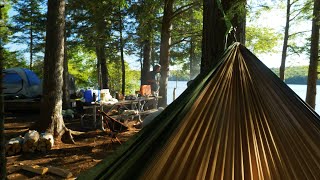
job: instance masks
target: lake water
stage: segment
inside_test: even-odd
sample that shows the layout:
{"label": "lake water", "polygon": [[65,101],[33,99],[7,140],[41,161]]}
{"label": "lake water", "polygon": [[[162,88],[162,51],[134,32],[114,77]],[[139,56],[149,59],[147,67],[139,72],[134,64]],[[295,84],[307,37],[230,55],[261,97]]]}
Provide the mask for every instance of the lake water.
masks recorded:
{"label": "lake water", "polygon": [[[173,100],[173,92],[174,88],[176,88],[176,92],[175,94],[177,98],[187,87],[187,81],[170,81],[168,82],[168,86],[167,103],[170,104]],[[289,84],[289,86],[295,93],[299,95],[301,99],[305,100],[307,87],[306,85],[301,85]],[[319,115],[320,113],[320,97],[319,99],[320,93],[320,85],[317,86],[317,91],[316,106],[315,110]]]}

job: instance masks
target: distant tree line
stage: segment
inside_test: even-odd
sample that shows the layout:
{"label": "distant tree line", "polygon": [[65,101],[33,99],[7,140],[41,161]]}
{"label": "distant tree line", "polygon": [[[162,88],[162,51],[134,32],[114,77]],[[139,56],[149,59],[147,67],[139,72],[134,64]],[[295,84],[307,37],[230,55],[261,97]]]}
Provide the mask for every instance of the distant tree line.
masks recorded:
{"label": "distant tree line", "polygon": [[[308,77],[308,66],[295,66],[291,67],[287,67],[286,69],[286,73],[284,81],[287,84],[300,84],[307,85]],[[279,73],[279,68],[271,68],[271,69],[274,73],[278,75]],[[320,82],[318,79],[317,82],[318,86],[320,83]]]}

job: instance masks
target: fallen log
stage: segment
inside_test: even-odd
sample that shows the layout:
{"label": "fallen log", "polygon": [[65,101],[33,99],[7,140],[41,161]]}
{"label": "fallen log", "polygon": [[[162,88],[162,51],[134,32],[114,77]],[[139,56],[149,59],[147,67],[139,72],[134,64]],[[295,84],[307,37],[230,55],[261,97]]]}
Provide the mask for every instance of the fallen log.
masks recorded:
{"label": "fallen log", "polygon": [[22,136],[18,136],[20,137],[13,138],[9,140],[5,147],[6,149],[6,154],[10,156],[13,155],[17,154],[21,152],[22,146],[24,139]]}
{"label": "fallen log", "polygon": [[23,152],[33,152],[37,149],[39,138],[40,136],[38,132],[34,130],[29,130],[24,136],[24,141],[22,147]]}
{"label": "fallen log", "polygon": [[48,168],[46,167],[42,167],[38,165],[26,165],[22,166],[22,169],[27,171],[42,175],[48,172]]}
{"label": "fallen log", "polygon": [[50,133],[41,133],[40,136],[38,144],[37,149],[38,150],[42,152],[47,152],[45,151],[51,150],[54,144],[54,139],[52,134]]}
{"label": "fallen log", "polygon": [[48,168],[48,172],[59,176],[65,178],[71,178],[73,175],[70,171],[56,167],[49,166]]}

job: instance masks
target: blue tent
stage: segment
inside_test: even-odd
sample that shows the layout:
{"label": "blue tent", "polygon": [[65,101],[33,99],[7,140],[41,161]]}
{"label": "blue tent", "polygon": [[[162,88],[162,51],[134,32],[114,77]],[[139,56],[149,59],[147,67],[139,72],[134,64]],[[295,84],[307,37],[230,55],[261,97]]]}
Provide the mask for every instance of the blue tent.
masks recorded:
{"label": "blue tent", "polygon": [[37,75],[32,71],[28,69],[24,68],[11,68],[3,70],[4,79],[3,77],[3,85],[4,89],[3,92],[5,96],[20,96],[28,98],[33,98],[38,96],[41,95],[42,91],[42,87],[41,82]]}

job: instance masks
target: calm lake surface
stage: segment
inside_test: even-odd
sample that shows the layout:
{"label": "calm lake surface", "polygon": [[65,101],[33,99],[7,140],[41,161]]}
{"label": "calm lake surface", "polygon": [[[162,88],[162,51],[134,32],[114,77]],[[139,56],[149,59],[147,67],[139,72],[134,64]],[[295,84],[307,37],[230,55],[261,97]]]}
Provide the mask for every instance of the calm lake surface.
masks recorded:
{"label": "calm lake surface", "polygon": [[[187,81],[170,81],[168,82],[168,86],[167,103],[170,104],[173,100],[173,91],[175,87],[176,89],[176,97],[178,97],[187,87]],[[289,84],[288,86],[298,95],[299,95],[301,99],[305,100],[307,87],[306,85],[301,85]],[[318,85],[317,88],[317,93],[316,106],[315,110],[319,115],[320,113],[320,97],[319,99],[320,93],[320,85]]]}

